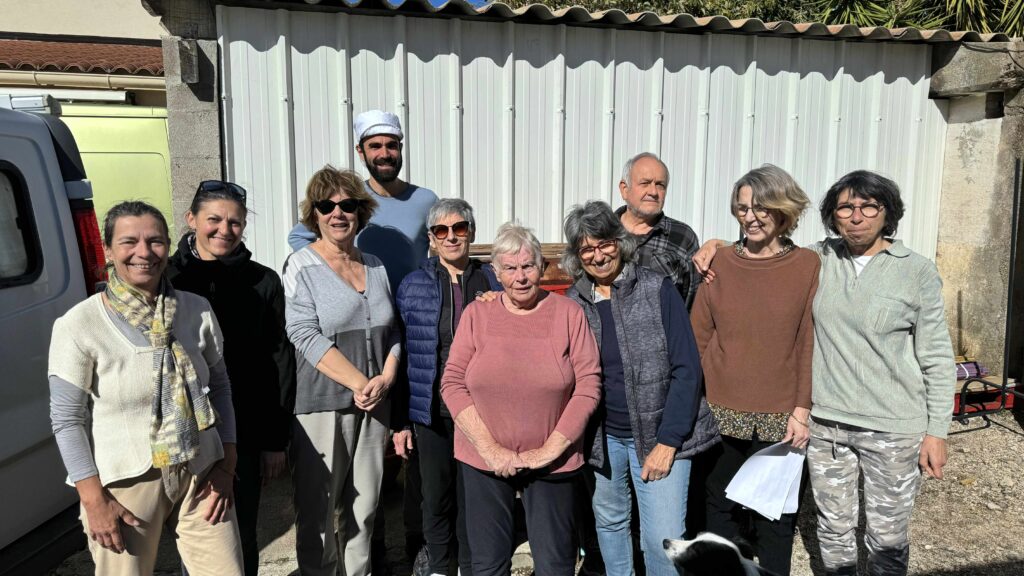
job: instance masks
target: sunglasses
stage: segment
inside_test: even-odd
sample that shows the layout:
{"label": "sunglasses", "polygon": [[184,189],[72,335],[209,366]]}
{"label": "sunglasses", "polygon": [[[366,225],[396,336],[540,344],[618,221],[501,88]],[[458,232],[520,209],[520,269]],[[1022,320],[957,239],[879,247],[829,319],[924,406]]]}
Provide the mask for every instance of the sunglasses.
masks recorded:
{"label": "sunglasses", "polygon": [[244,204],[247,197],[247,191],[243,188],[235,183],[216,180],[206,180],[199,183],[195,194],[195,198],[205,194],[222,192],[226,192],[238,199]]}
{"label": "sunglasses", "polygon": [[469,235],[471,227],[469,221],[459,221],[450,226],[440,224],[429,227],[429,230],[434,237],[439,240],[443,240],[447,238],[449,234],[449,229],[457,238],[464,238]]}
{"label": "sunglasses", "polygon": [[317,211],[323,215],[329,215],[333,213],[336,207],[340,207],[342,212],[351,214],[356,212],[356,211],[362,203],[359,199],[346,198],[336,202],[327,199],[316,202],[314,206]]}

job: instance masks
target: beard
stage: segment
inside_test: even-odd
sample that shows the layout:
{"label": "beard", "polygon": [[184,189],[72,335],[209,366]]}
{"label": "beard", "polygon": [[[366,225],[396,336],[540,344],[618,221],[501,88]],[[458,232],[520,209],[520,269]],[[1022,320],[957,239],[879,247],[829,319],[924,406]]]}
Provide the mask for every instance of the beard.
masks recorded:
{"label": "beard", "polygon": [[663,212],[662,208],[651,210],[644,210],[637,206],[627,204],[627,209],[635,218],[646,221],[659,215]]}
{"label": "beard", "polygon": [[[402,167],[402,158],[399,154],[392,162],[390,159],[381,159],[374,163],[363,161],[372,178],[379,183],[389,183],[397,179]],[[380,168],[393,168],[393,172],[383,172]]]}

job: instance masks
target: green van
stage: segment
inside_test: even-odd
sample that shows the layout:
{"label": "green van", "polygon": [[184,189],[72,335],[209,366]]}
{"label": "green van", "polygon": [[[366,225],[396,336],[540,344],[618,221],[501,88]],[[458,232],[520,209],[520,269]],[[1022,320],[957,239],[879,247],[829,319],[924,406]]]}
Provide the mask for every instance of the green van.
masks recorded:
{"label": "green van", "polygon": [[[144,106],[61,103],[60,118],[67,125],[77,142],[86,171],[92,184],[94,204],[97,218],[101,225],[108,209],[117,203],[126,200],[143,200],[161,210],[170,224],[174,222],[171,198],[170,169],[170,155],[168,146],[167,113],[165,108]],[[172,238],[177,236],[172,229]]]}

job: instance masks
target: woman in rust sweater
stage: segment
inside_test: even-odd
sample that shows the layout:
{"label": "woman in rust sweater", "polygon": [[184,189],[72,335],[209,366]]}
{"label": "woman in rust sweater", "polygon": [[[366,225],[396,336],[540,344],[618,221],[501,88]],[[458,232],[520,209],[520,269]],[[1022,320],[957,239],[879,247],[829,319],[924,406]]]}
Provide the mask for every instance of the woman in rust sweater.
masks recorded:
{"label": "woman in rust sweater", "polygon": [[747,173],[734,185],[731,203],[744,237],[732,250],[722,251],[713,265],[717,277],[730,279],[700,288],[690,316],[705,376],[706,394],[723,436],[707,479],[707,529],[727,538],[737,536],[746,525],[753,524],[752,540],[761,566],[780,575],[789,575],[795,514],[785,514],[775,522],[726,499],[725,488],[745,460],[760,449],[780,441],[805,449],[809,436],[808,419],[811,403],[811,369],[813,342],[812,303],[817,286],[820,260],[813,252],[795,246],[789,238],[809,200],[790,175],[778,167],[766,165]]}
{"label": "woman in rust sweater", "polygon": [[499,228],[492,248],[492,263],[505,292],[491,302],[478,302],[467,306],[453,341],[441,385],[441,394],[457,426],[454,451],[461,468],[471,558],[474,576],[502,576],[510,574],[514,532],[513,509],[517,492],[521,492],[536,573],[545,576],[573,576],[575,565],[573,502],[574,477],[584,463],[581,442],[586,423],[599,403],[601,387],[600,363],[596,343],[581,307],[566,297],[544,291],[539,285],[543,266],[540,244],[530,231],[512,222]]}

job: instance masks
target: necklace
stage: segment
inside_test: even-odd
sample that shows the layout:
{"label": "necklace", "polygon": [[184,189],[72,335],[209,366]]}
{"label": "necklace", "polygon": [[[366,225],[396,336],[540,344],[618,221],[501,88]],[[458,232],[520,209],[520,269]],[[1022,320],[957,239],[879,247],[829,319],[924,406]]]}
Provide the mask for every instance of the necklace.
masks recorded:
{"label": "necklace", "polygon": [[744,258],[751,259],[759,259],[779,257],[788,253],[795,247],[794,243],[788,238],[781,238],[782,247],[778,250],[766,257],[758,257],[750,254],[746,247],[746,238],[734,244],[736,254]]}

